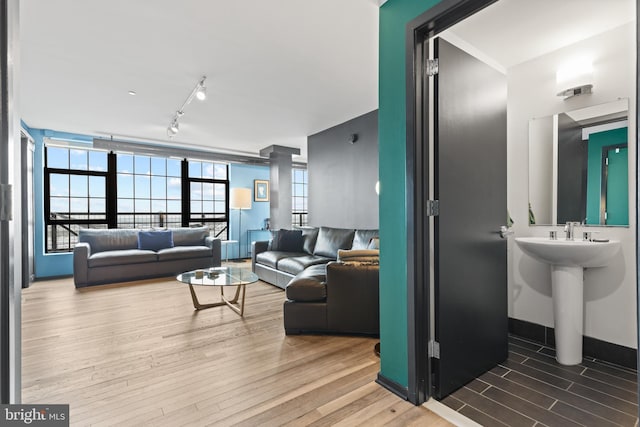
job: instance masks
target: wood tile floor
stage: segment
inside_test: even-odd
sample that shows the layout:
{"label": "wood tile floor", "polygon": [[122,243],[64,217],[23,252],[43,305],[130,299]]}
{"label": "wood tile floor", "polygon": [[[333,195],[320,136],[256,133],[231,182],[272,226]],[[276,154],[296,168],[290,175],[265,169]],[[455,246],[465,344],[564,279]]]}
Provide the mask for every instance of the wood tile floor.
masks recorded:
{"label": "wood tile floor", "polygon": [[507,361],[443,399],[442,403],[484,426],[544,426],[555,427],[592,426],[597,427],[638,426],[637,371],[589,358],[583,359],[583,363],[577,366],[562,366],[556,362],[553,349],[512,336],[510,340],[509,357]]}
{"label": "wood tile floor", "polygon": [[[377,338],[310,335],[290,336],[284,335],[282,313],[283,291],[261,282],[247,286],[245,314],[243,318],[224,306],[194,312],[188,288],[171,278],[75,290],[71,278],[35,283],[23,292],[22,314],[23,398],[24,403],[69,403],[71,425],[162,426],[244,425],[249,426],[363,425],[420,426],[442,427],[452,425],[426,408],[413,406],[375,383],[380,363],[373,351]],[[196,289],[201,300],[214,299],[217,289]]]}

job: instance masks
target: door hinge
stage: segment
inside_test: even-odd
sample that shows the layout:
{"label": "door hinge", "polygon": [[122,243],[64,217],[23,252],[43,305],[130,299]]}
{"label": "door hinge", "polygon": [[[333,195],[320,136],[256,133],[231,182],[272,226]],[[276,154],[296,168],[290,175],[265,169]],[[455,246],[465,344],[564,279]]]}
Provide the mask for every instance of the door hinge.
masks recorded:
{"label": "door hinge", "polygon": [[433,76],[437,74],[438,74],[439,68],[439,62],[437,58],[435,59],[430,59],[426,60],[425,65],[425,74],[428,76]]}
{"label": "door hinge", "polygon": [[9,184],[0,184],[0,221],[8,221],[12,220],[12,186]]}
{"label": "door hinge", "polygon": [[428,342],[428,356],[431,358],[440,359],[440,347],[439,342],[432,340]]}
{"label": "door hinge", "polygon": [[427,200],[426,205],[426,215],[429,216],[438,216],[439,214],[439,200]]}

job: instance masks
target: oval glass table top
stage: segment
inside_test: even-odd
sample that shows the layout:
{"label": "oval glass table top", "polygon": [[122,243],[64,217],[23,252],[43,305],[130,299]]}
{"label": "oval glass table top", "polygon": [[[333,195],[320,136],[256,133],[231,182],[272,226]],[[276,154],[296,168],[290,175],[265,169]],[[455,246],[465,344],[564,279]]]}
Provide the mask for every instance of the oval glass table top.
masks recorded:
{"label": "oval glass table top", "polygon": [[207,269],[200,269],[182,273],[177,276],[177,280],[183,283],[188,284],[202,286],[235,286],[257,282],[260,278],[254,273],[247,269],[235,267],[214,267]]}

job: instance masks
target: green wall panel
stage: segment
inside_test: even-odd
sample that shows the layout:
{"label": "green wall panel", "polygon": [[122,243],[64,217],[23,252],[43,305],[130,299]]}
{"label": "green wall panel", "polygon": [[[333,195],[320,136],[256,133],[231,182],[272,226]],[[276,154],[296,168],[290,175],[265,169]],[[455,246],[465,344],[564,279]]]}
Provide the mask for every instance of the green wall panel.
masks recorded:
{"label": "green wall panel", "polygon": [[380,273],[381,375],[403,386],[408,387],[407,294],[407,238],[405,183],[406,168],[406,97],[405,62],[405,35],[407,23],[437,4],[440,0],[388,0],[380,9],[379,58],[379,139],[380,217],[381,257]]}
{"label": "green wall panel", "polygon": [[[590,134],[588,144],[587,188],[587,224],[600,224],[600,197],[601,193],[602,153],[602,147],[627,143],[628,139],[628,128],[626,127]],[[615,215],[608,224],[613,225],[628,225],[628,186],[615,186],[608,190],[611,192],[610,196],[616,195],[619,199],[627,201],[626,206],[622,206],[623,216]]]}

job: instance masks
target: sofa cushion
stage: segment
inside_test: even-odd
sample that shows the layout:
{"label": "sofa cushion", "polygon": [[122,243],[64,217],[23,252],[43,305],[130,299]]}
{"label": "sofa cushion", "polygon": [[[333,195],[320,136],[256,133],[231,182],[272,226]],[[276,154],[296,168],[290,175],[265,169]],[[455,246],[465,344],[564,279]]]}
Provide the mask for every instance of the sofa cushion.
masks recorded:
{"label": "sofa cushion", "polygon": [[162,249],[157,252],[159,261],[187,259],[208,257],[212,257],[212,252],[211,248],[204,246],[174,246],[176,247]]}
{"label": "sofa cushion", "polygon": [[205,238],[209,235],[209,231],[208,227],[204,226],[203,227],[185,228],[174,228],[170,229],[173,233],[173,238],[174,246],[205,246]]}
{"label": "sofa cushion", "polygon": [[173,247],[173,233],[171,230],[153,231],[141,231],[138,234],[138,249],[156,251],[167,248]]}
{"label": "sofa cushion", "polygon": [[379,237],[375,237],[373,238],[372,238],[367,247],[367,249],[372,249],[379,250],[380,248],[380,241]]}
{"label": "sofa cushion", "polygon": [[304,255],[306,256],[301,256],[285,258],[282,259],[277,262],[277,270],[283,271],[287,273],[296,275],[301,272],[308,267],[314,265],[325,264],[332,260],[330,258],[310,255]]}
{"label": "sofa cushion", "polygon": [[355,230],[353,242],[351,249],[357,250],[362,249],[367,249],[371,240],[371,239],[375,238],[379,236],[379,230]]}
{"label": "sofa cushion", "polygon": [[326,276],[326,264],[315,265],[308,268],[294,277],[287,285],[285,290],[287,299],[295,301],[322,301],[326,299],[326,288],[325,284]]}
{"label": "sofa cushion", "polygon": [[308,254],[312,255],[315,247],[319,229],[316,227],[301,227],[300,230],[302,231],[303,243],[303,251]]}
{"label": "sofa cushion", "polygon": [[286,252],[280,251],[266,251],[256,255],[256,262],[260,264],[268,266],[273,268],[277,268],[278,261],[284,258],[299,256],[303,256],[305,253]]}
{"label": "sofa cushion", "polygon": [[78,241],[88,243],[92,254],[99,252],[130,249],[137,249],[138,245],[138,230],[132,229],[80,229],[78,235]]}
{"label": "sofa cushion", "polygon": [[345,229],[326,227],[320,227],[314,251],[314,255],[322,256],[331,258],[335,260],[337,257],[337,251],[340,249],[348,249],[352,247],[354,234],[354,230],[350,229]]}
{"label": "sofa cushion", "polygon": [[281,229],[281,230],[272,230],[272,237],[269,250],[289,252],[303,252],[303,239],[301,230],[291,230]]}
{"label": "sofa cushion", "polygon": [[126,250],[122,250],[104,251],[92,254],[88,260],[89,267],[115,266],[119,265],[152,262],[156,262],[158,258],[156,252],[147,250],[128,249]]}

